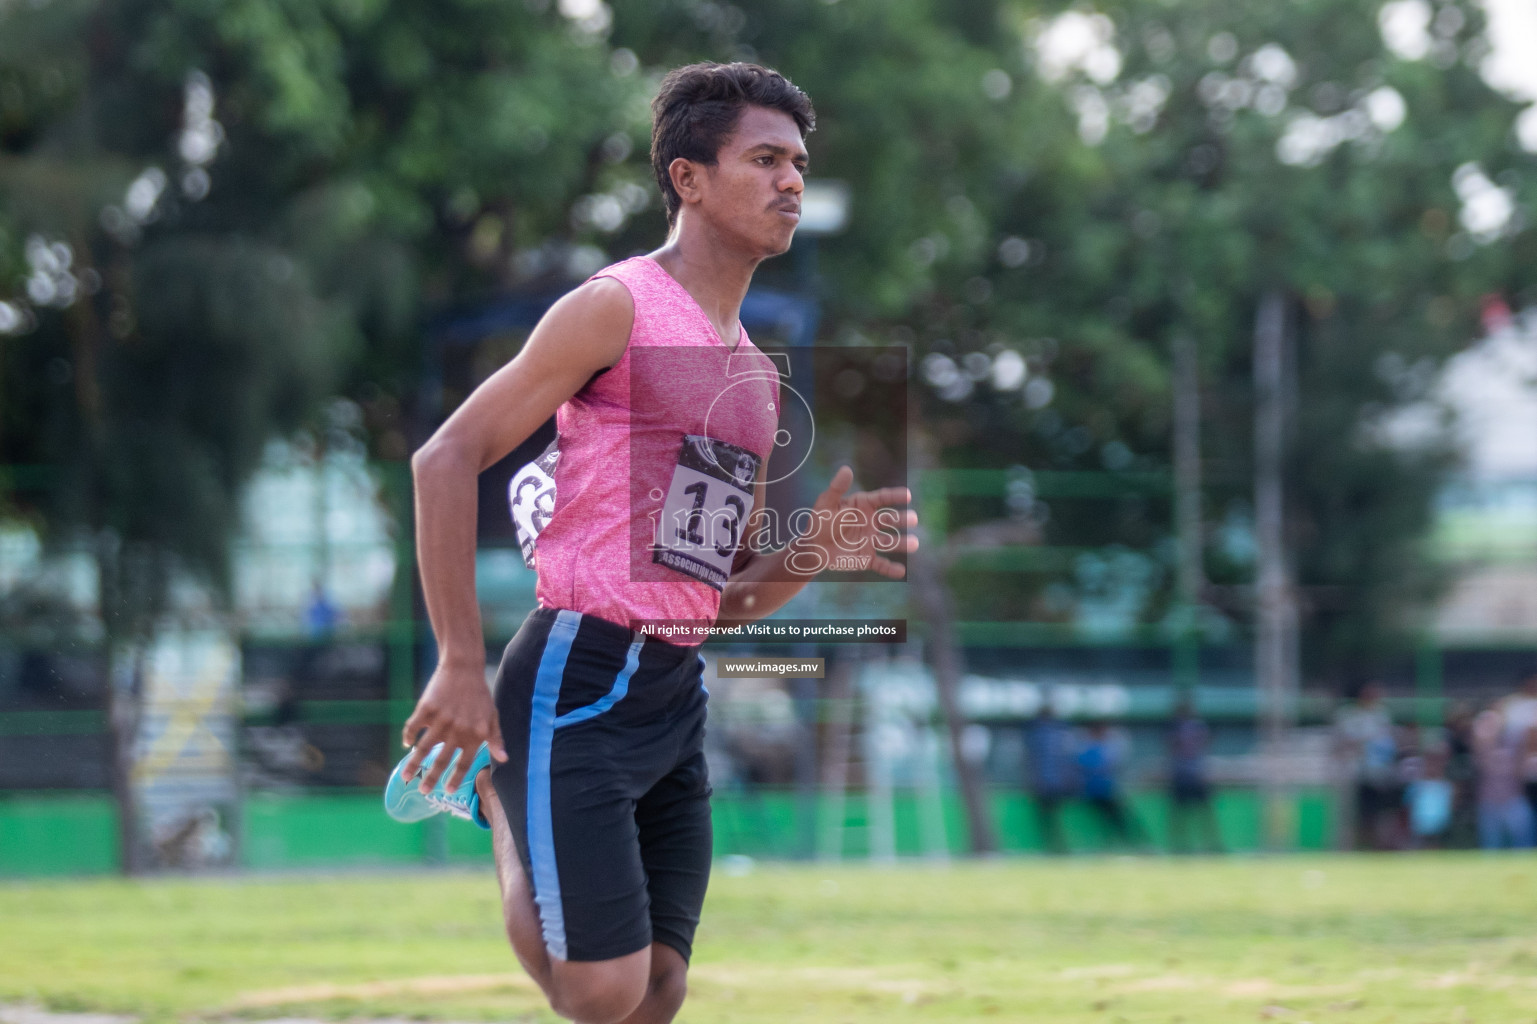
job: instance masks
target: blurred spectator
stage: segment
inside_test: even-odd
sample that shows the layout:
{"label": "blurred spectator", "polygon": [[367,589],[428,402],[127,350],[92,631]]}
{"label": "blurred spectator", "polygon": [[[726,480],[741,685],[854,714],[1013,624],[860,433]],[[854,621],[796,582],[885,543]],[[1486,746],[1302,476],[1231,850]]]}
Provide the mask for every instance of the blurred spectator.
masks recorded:
{"label": "blurred spectator", "polygon": [[1447,755],[1447,777],[1454,787],[1452,819],[1447,845],[1456,848],[1470,848],[1477,845],[1477,772],[1475,760],[1472,729],[1474,718],[1472,709],[1465,701],[1453,701],[1447,710],[1445,730],[1445,743]]}
{"label": "blurred spectator", "polygon": [[[1206,759],[1210,741],[1210,732],[1205,723],[1195,715],[1190,699],[1187,694],[1179,699],[1166,735],[1170,769],[1170,848],[1172,852],[1195,852],[1197,845],[1209,852],[1223,852],[1214,810]],[[1196,830],[1203,834],[1198,840],[1193,834]]]}
{"label": "blurred spectator", "polygon": [[1502,701],[1500,708],[1507,740],[1515,749],[1520,762],[1519,771],[1525,796],[1534,816],[1537,820],[1537,671],[1532,671],[1523,681],[1519,690]]}
{"label": "blurred spectator", "polygon": [[1336,754],[1348,773],[1354,803],[1354,848],[1391,849],[1399,847],[1399,817],[1402,795],[1398,766],[1398,746],[1391,717],[1384,700],[1384,690],[1379,682],[1367,682],[1361,689],[1355,701],[1338,712],[1334,723]]}
{"label": "blurred spectator", "polygon": [[311,639],[321,640],[329,638],[341,621],[341,611],[330,599],[322,583],[318,580],[313,584],[310,599],[304,611],[304,624]]}
{"label": "blurred spectator", "polygon": [[1089,804],[1099,815],[1106,829],[1106,838],[1129,847],[1136,845],[1133,823],[1128,809],[1122,800],[1119,776],[1126,759],[1126,744],[1124,736],[1112,732],[1107,722],[1098,719],[1089,725],[1086,738],[1078,752],[1076,759],[1082,794]]}
{"label": "blurred spectator", "polygon": [[1530,847],[1533,843],[1534,819],[1521,785],[1520,772],[1525,739],[1508,728],[1501,710],[1496,707],[1487,709],[1476,718],[1473,727],[1475,759],[1478,770],[1478,830],[1480,846],[1485,849],[1498,849],[1504,847]]}
{"label": "blurred spectator", "polygon": [[1444,742],[1434,741],[1424,748],[1423,753],[1406,761],[1409,766],[1405,795],[1411,845],[1415,848],[1440,848],[1446,845],[1452,827],[1455,792],[1455,786],[1447,777],[1449,758],[1448,750]]}
{"label": "blurred spectator", "polygon": [[1025,726],[1026,761],[1028,773],[1028,784],[1035,808],[1043,849],[1050,853],[1067,853],[1060,820],[1061,805],[1073,791],[1073,738],[1070,728],[1055,716],[1050,701],[1046,699],[1035,717]]}

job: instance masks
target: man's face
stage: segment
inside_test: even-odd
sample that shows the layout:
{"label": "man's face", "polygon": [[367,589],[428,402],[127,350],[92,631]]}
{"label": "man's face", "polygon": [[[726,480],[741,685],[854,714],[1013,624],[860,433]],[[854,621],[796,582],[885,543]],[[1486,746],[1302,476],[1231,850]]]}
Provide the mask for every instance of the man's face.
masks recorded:
{"label": "man's face", "polygon": [[784,112],[750,105],[742,110],[734,131],[721,146],[714,166],[703,167],[700,210],[721,234],[739,240],[745,247],[769,256],[788,251],[797,224],[808,157],[794,119]]}

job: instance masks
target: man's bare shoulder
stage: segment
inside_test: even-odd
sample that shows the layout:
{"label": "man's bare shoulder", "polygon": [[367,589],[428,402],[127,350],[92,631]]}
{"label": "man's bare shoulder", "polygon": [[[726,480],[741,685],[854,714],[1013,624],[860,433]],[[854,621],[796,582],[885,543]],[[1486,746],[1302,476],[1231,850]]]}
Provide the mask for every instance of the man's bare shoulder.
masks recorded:
{"label": "man's bare shoulder", "polygon": [[589,308],[597,315],[621,315],[628,320],[633,318],[634,305],[630,291],[621,281],[612,277],[598,277],[589,280],[566,294],[557,302],[556,306],[570,304]]}
{"label": "man's bare shoulder", "polygon": [[530,344],[556,351],[594,368],[609,367],[617,363],[626,350],[634,319],[634,303],[629,291],[621,282],[611,278],[597,278],[588,281],[560,298],[542,318],[530,340]]}

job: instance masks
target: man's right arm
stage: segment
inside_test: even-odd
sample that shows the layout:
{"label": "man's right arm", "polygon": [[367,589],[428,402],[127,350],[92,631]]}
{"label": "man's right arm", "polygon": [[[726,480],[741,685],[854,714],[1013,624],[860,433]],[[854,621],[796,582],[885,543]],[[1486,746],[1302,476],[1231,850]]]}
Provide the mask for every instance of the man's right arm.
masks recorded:
{"label": "man's right arm", "polygon": [[457,788],[479,743],[488,742],[497,761],[506,760],[495,711],[485,680],[485,648],[474,584],[478,475],[517,447],[598,372],[616,364],[624,354],[633,321],[633,304],[627,288],[613,279],[601,278],[583,285],[558,301],[535,328],[519,355],[481,384],[412,458],[415,499],[417,554],[424,596],[439,651],[439,662],[402,734],[404,744],[415,748],[402,771],[409,780],[434,744],[442,742],[448,755],[437,759],[421,782],[423,791],[432,791],[456,748],[465,751],[448,782],[448,789]]}

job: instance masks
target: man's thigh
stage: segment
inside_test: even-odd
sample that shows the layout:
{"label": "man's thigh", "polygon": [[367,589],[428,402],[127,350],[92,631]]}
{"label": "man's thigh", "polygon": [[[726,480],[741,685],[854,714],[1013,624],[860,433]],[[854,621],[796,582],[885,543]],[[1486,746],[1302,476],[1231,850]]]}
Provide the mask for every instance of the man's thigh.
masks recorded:
{"label": "man's thigh", "polygon": [[687,960],[708,876],[710,854],[709,789],[702,751],[706,696],[700,684],[698,653],[640,638],[613,624],[572,612],[538,609],[510,643],[497,677],[496,700],[509,761],[494,768],[493,780],[533,896],[546,949],[554,958],[565,961],[612,961],[646,948],[655,936]]}
{"label": "man's thigh", "polygon": [[545,948],[557,960],[590,962],[615,960],[646,949],[651,941],[646,881],[635,824],[633,765],[617,755],[610,715],[572,716],[572,709],[588,706],[609,694],[626,661],[624,647],[609,651],[589,638],[578,639],[571,612],[556,623],[549,614],[532,616],[506,651],[498,676],[496,699],[509,761],[494,768],[492,778],[536,906]]}
{"label": "man's thigh", "polygon": [[637,802],[635,817],[650,906],[650,920],[654,940],[673,949],[688,963],[709,879],[713,841],[709,800],[710,790],[704,756],[696,750]]}

